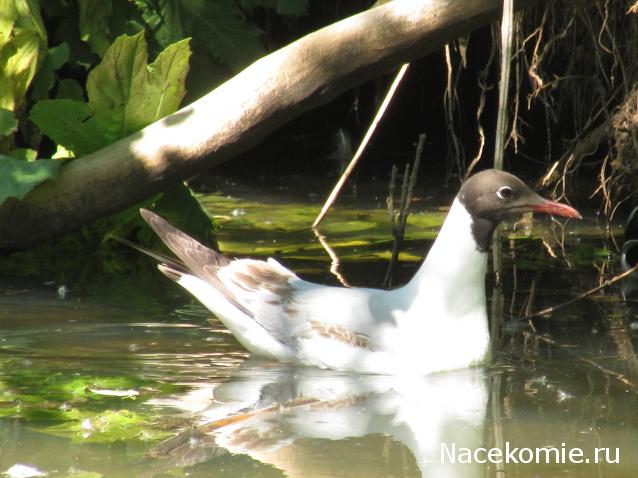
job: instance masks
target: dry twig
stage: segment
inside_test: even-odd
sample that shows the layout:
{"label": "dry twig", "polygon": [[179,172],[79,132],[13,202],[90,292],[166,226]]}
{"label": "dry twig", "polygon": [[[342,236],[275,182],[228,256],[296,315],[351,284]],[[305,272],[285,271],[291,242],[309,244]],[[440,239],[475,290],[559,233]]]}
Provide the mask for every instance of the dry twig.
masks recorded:
{"label": "dry twig", "polygon": [[396,179],[398,168],[393,165],[389,187],[389,194],[387,200],[388,210],[391,227],[394,238],[392,252],[390,262],[383,283],[384,288],[389,288],[392,284],[392,276],[394,268],[398,260],[399,251],[405,234],[405,230],[412,200],[414,187],[416,183],[419,166],[426,137],[424,133],[420,134],[412,170],[410,174],[410,163],[406,164],[399,202],[399,208],[395,209],[395,200],[394,196]]}
{"label": "dry twig", "polygon": [[332,205],[344,184],[349,177],[364,151],[386,110],[405,74],[409,65],[407,63],[402,65],[388,91],[372,122],[353,157],[349,164],[334,187],[326,201],[321,211],[313,223],[312,228],[317,228]]}
{"label": "dry twig", "polygon": [[597,292],[612,285],[617,282],[627,277],[638,270],[638,264],[631,268],[603,282],[599,285],[569,300],[557,305],[549,307],[522,317],[522,319],[529,319],[550,314],[556,311],[592,295]]}

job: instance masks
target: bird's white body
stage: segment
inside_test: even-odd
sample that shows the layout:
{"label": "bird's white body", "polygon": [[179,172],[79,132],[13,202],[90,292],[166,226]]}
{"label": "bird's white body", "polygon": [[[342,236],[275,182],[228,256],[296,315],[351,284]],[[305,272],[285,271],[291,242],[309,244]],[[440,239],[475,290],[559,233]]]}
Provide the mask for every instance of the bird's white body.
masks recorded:
{"label": "bird's white body", "polygon": [[341,288],[314,284],[303,280],[274,260],[262,261],[249,259],[231,260],[197,242],[152,212],[142,209],[141,214],[166,245],[179,257],[179,261],[142,249],[146,253],[162,261],[158,268],[189,291],[217,316],[250,352],[282,361],[347,371],[390,374],[425,374],[462,368],[483,362],[490,354],[490,347],[485,294],[485,278],[488,252],[493,230],[504,217],[530,211],[576,218],[582,217],[570,206],[542,198],[532,191],[518,178],[502,171],[486,170],[472,176],[462,186],[432,248],[414,278],[404,286],[390,291],[365,288]]}
{"label": "bird's white body", "polygon": [[[490,350],[485,300],[485,278],[487,253],[479,251],[471,233],[471,217],[459,201],[455,200],[444,224],[426,259],[413,279],[402,287],[389,291],[365,288],[345,288],[325,286],[304,281],[272,259],[266,262],[247,259],[233,261],[218,271],[217,275],[238,301],[253,313],[253,318],[228,301],[222,291],[192,274],[183,274],[177,281],[217,316],[249,351],[259,355],[284,361],[340,370],[374,373],[425,373],[462,368],[482,362]],[[273,284],[241,280],[255,271],[273,278]]]}

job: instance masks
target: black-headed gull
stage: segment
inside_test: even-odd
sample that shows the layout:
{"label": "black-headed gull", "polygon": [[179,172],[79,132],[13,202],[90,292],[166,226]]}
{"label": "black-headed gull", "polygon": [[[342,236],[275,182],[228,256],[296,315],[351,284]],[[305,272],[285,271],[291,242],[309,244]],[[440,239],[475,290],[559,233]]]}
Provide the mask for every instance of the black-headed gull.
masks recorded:
{"label": "black-headed gull", "polygon": [[189,291],[220,319],[244,347],[254,354],[282,361],[346,371],[392,374],[414,373],[421,374],[457,369],[483,363],[489,355],[490,343],[486,308],[485,277],[489,247],[494,229],[506,217],[531,211],[570,218],[582,218],[573,207],[542,198],[512,174],[495,170],[487,170],[474,175],[464,182],[453,203],[435,242],[415,276],[404,286],[391,290],[334,287],[307,282],[275,260],[231,259],[202,245],[150,211],[141,209],[142,216],[179,260],[175,260],[155,254],[162,262],[158,265],[160,271]]}

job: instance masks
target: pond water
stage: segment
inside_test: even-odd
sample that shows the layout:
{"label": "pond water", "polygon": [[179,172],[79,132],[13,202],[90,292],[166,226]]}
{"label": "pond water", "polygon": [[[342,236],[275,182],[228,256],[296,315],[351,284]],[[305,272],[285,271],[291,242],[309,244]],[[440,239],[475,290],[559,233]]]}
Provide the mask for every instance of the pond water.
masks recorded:
{"label": "pond water", "polygon": [[[524,313],[564,302],[618,272],[617,228],[597,224],[592,213],[583,221],[564,224],[540,219],[508,229],[504,236],[503,305],[494,313],[495,360],[489,367],[409,379],[340,373],[253,360],[215,318],[159,273],[149,259],[116,270],[92,269],[78,280],[3,276],[0,317],[0,471],[5,476],[105,477],[213,476],[218,477],[556,477],[634,477],[638,469],[638,370],[635,349],[638,326],[638,302],[621,300],[630,283],[616,284],[543,317],[527,321],[516,320]],[[219,243],[231,255],[275,256],[307,279],[335,284],[340,281],[330,270],[332,260],[320,242],[307,228],[322,201],[312,189],[220,183],[201,199],[221,224]],[[340,262],[339,274],[353,286],[381,286],[391,245],[382,193],[343,199],[321,229]],[[440,225],[449,196],[431,198],[422,193],[415,204],[395,284],[410,277]]]}

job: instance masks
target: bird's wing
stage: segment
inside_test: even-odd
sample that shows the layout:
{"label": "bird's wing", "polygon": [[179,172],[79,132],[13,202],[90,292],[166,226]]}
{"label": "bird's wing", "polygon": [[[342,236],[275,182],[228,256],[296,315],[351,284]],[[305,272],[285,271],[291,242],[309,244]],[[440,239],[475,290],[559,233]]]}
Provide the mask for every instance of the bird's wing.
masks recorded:
{"label": "bird's wing", "polygon": [[271,258],[266,261],[249,259],[233,260],[226,266],[219,269],[217,277],[226,291],[230,291],[235,299],[248,311],[250,316],[274,337],[286,345],[295,348],[297,338],[293,332],[299,323],[306,320],[296,312],[295,296],[300,289],[309,284]]}
{"label": "bird's wing", "polygon": [[227,301],[244,313],[250,316],[251,314],[234,296],[232,292],[226,288],[218,276],[219,270],[232,262],[229,258],[205,246],[173,226],[155,213],[145,209],[140,209],[143,219],[147,222],[162,241],[181,261],[179,268],[174,267],[173,263],[163,260],[159,270],[172,279],[176,280],[187,272],[206,282],[223,294]]}
{"label": "bird's wing", "polygon": [[[185,274],[190,274],[215,290],[210,296],[221,297],[235,308],[256,322],[281,343],[292,348],[297,348],[299,339],[327,338],[355,347],[369,347],[368,338],[365,332],[369,321],[366,315],[368,297],[363,290],[330,287],[306,282],[272,258],[265,261],[249,259],[233,260],[204,246],[152,212],[142,209],[142,216],[166,245],[181,260],[177,267],[164,259],[159,269],[170,278],[177,281]],[[222,319],[225,304],[219,304],[219,309],[209,299],[205,304]],[[352,321],[352,317],[365,319]],[[326,309],[333,312],[324,313]]]}

